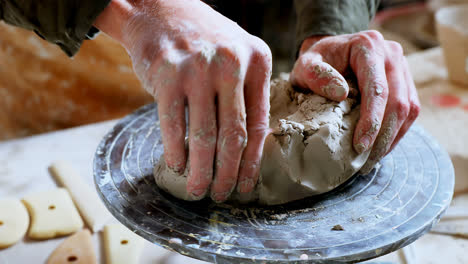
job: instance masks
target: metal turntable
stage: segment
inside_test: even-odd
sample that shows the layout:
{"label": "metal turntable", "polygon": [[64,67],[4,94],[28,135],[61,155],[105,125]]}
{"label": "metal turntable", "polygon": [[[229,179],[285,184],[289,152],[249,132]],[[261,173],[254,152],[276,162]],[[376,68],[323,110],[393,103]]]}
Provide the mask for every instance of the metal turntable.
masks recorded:
{"label": "metal turntable", "polygon": [[447,154],[428,133],[415,124],[394,150],[381,161],[381,167],[367,175],[355,175],[347,182],[329,193],[278,206],[263,207],[256,205],[216,204],[207,199],[197,202],[188,202],[177,199],[159,189],[153,180],[152,169],[163,153],[156,104],[149,104],[121,120],[103,139],[96,152],[94,163],[95,182],[99,195],[112,214],[128,228],[151,242],[191,257],[215,263],[342,263],[357,262],[377,257],[394,251],[409,244],[430,230],[450,204],[454,186],[454,174],[452,164]]}

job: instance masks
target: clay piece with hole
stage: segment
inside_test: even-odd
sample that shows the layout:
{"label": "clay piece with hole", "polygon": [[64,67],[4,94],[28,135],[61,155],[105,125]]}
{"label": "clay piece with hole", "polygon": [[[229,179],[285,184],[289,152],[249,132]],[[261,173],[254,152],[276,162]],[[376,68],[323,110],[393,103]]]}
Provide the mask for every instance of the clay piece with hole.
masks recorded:
{"label": "clay piece with hole", "polygon": [[94,232],[101,230],[106,223],[111,217],[111,216],[107,209],[105,208],[94,189],[85,182],[82,177],[70,163],[63,161],[55,161],[49,168],[50,173],[56,179],[57,183],[68,190],[76,206],[83,218],[89,228]]}
{"label": "clay piece with hole", "polygon": [[75,264],[97,264],[96,254],[95,254],[90,231],[86,229],[76,232],[76,233],[69,237],[65,240],[53,251],[48,260],[46,264],[64,264],[68,263]]}
{"label": "clay piece with hole", "polygon": [[0,248],[5,248],[13,245],[19,241],[25,234],[28,228],[29,224],[29,216],[27,211],[23,204],[19,200],[15,199],[2,199],[0,202]]}
{"label": "clay piece with hole", "polygon": [[139,263],[139,259],[143,249],[144,245],[144,240],[140,237],[122,225],[120,224],[111,224],[104,227],[103,237],[104,241],[104,247],[106,259],[106,263],[111,264],[135,264]]}
{"label": "clay piece with hole", "polygon": [[31,226],[27,236],[32,239],[48,239],[71,234],[81,229],[84,224],[67,190],[62,188],[60,188],[53,190],[29,195],[23,198],[23,202],[28,210],[31,217]]}

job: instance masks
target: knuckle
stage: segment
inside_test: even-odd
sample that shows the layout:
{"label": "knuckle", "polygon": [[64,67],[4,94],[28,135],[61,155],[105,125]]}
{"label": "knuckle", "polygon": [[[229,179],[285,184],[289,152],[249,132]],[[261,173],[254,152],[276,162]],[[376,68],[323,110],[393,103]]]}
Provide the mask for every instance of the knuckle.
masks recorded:
{"label": "knuckle", "polygon": [[388,85],[385,81],[380,78],[377,79],[372,81],[369,81],[365,88],[366,94],[366,95],[371,96],[375,98],[380,98],[385,101],[388,97],[389,91]]}
{"label": "knuckle", "polygon": [[[240,67],[241,63],[240,57],[237,51],[233,48],[227,45],[221,44],[219,44],[216,48],[216,55],[221,58],[221,60],[225,63],[223,64],[228,64],[234,66]],[[222,65],[225,66],[227,65]]]}
{"label": "knuckle", "polygon": [[421,107],[419,103],[415,103],[413,102],[411,103],[410,104],[410,110],[409,117],[413,120],[414,120],[419,116],[421,109]]}
{"label": "knuckle", "polygon": [[358,44],[363,46],[367,48],[372,48],[374,45],[374,41],[367,34],[361,33],[363,34],[359,34],[354,37],[355,41],[359,43]]}
{"label": "knuckle", "polygon": [[270,51],[269,50],[267,51],[256,49],[255,49],[252,54],[252,62],[257,65],[264,69],[271,69],[272,67],[272,56]]}
{"label": "knuckle", "polygon": [[401,67],[399,63],[398,64],[398,59],[397,59],[393,57],[389,57],[391,58],[386,58],[385,63],[385,67],[387,72],[396,72],[401,71]]}
{"label": "knuckle", "polygon": [[244,148],[247,138],[247,131],[245,125],[241,124],[240,122],[236,122],[236,125],[232,126],[223,130],[223,142],[224,144],[232,146],[236,148]]}
{"label": "knuckle", "polygon": [[209,129],[201,128],[195,131],[194,130],[193,137],[191,137],[191,138],[196,145],[200,148],[212,148],[215,146],[216,142],[216,130],[214,129]]}
{"label": "knuckle", "polygon": [[294,71],[297,73],[302,74],[308,74],[312,69],[312,60],[309,56],[301,55],[296,61],[293,70]]}
{"label": "knuckle", "polygon": [[410,110],[410,108],[409,103],[401,101],[397,101],[395,106],[395,110],[400,120],[401,119],[405,119],[408,117]]}
{"label": "knuckle", "polygon": [[240,51],[227,45],[221,44],[216,47],[216,61],[219,62],[214,65],[217,72],[221,73],[221,74],[228,83],[238,83],[242,78],[242,59]]}
{"label": "knuckle", "polygon": [[369,30],[362,33],[366,35],[371,39],[377,41],[383,41],[384,39],[383,35],[378,31],[376,30]]}
{"label": "knuckle", "polygon": [[402,48],[401,44],[395,41],[387,41],[386,43],[389,48],[394,54],[403,55],[404,53],[403,46]]}
{"label": "knuckle", "polygon": [[262,61],[271,64],[272,58],[272,53],[269,47],[264,41],[257,37],[254,37],[258,40],[254,42],[256,43],[254,50],[254,56],[258,57]]}
{"label": "knuckle", "polygon": [[251,140],[255,141],[263,139],[267,134],[268,130],[268,124],[256,124],[248,127],[247,132],[248,130],[247,134],[250,141]]}

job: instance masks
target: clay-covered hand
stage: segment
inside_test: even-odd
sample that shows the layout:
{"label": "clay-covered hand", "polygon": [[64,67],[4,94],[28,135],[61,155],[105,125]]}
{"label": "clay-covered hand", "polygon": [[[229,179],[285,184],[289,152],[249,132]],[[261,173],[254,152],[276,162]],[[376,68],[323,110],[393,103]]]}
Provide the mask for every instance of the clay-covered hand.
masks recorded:
{"label": "clay-covered hand", "polygon": [[361,115],[355,129],[353,141],[354,149],[359,153],[372,149],[367,162],[361,170],[366,173],[370,171],[378,160],[391,151],[408,130],[420,112],[420,105],[415,86],[406,60],[401,45],[396,42],[385,40],[378,31],[364,31],[354,34],[331,36],[317,36],[306,39],[302,44],[298,58],[291,73],[291,80],[294,84],[311,90],[332,100],[340,101],[346,99],[349,88],[343,76],[354,74],[357,79],[359,89],[361,93]]}
{"label": "clay-covered hand", "polygon": [[158,104],[158,110],[166,163],[170,168],[179,173],[183,173],[186,165],[185,137],[186,129],[185,106],[188,105],[189,133],[189,171],[187,191],[195,199],[201,199],[210,191],[212,200],[219,202],[226,200],[236,185],[240,192],[249,192],[253,190],[259,175],[259,164],[268,127],[269,97],[269,90],[271,71],[271,51],[262,40],[249,34],[232,21],[223,16],[201,1],[190,0],[129,1],[113,0],[121,3],[114,12],[129,13],[129,18],[120,29],[120,39],[130,55],[137,75],[143,84],[145,89],[154,96]]}

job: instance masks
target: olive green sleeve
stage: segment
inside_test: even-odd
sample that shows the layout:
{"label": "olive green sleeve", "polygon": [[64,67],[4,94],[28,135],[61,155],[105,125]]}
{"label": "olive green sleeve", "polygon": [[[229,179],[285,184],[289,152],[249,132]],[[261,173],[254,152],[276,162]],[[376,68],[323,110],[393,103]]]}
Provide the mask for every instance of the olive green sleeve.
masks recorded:
{"label": "olive green sleeve", "polygon": [[380,0],[294,0],[297,17],[296,32],[296,47],[300,47],[304,39],[311,36],[318,35],[336,35],[353,33],[367,29],[370,21],[376,13]]}
{"label": "olive green sleeve", "polygon": [[73,56],[79,49],[83,40],[92,38],[98,31],[93,25],[95,20],[108,4],[111,0],[0,0],[0,19],[9,24],[21,27],[33,31],[42,38],[52,43],[56,44],[69,56]]}

